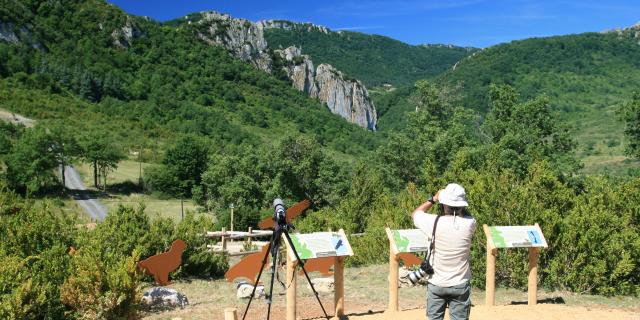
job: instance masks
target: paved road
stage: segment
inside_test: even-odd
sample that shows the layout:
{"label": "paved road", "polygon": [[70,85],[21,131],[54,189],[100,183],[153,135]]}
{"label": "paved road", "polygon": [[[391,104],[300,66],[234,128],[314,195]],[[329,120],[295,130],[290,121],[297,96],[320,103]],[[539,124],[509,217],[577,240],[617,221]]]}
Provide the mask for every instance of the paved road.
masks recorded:
{"label": "paved road", "polygon": [[101,221],[105,219],[108,212],[107,208],[99,202],[83,184],[78,172],[71,166],[66,166],[65,171],[66,187],[70,190],[74,192],[74,198],[77,202],[94,221]]}
{"label": "paved road", "polygon": [[[72,166],[66,166],[65,171],[66,187],[72,191],[74,191],[74,198],[90,217],[95,221],[100,221],[104,220],[108,212],[107,208],[91,195],[93,193],[84,186],[78,173]],[[23,124],[27,127],[31,127],[35,124],[35,120],[10,112],[4,109],[0,108],[0,120],[8,121],[15,124]]]}

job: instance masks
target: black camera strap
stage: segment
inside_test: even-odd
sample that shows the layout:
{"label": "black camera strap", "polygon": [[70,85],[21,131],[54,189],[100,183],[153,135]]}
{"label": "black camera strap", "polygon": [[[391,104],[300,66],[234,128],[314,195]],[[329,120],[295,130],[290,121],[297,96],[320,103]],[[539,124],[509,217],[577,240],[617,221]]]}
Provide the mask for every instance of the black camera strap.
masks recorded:
{"label": "black camera strap", "polygon": [[[429,251],[427,255],[426,260],[430,263],[431,256],[432,256],[435,250],[435,240],[436,230],[439,219],[442,216],[438,215],[437,216],[434,223]],[[431,264],[432,266],[434,265],[432,264]]]}

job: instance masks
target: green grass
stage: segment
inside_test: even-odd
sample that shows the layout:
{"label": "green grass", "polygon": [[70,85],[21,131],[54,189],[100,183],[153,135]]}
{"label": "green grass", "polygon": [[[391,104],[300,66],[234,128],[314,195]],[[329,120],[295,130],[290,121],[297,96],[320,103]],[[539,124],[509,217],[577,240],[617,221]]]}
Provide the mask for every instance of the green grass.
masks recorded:
{"label": "green grass", "polygon": [[[137,184],[140,176],[140,164],[143,170],[151,164],[147,163],[142,163],[132,160],[125,160],[118,163],[118,168],[114,171],[109,173],[107,177],[107,184],[110,185],[129,181]],[[90,189],[93,185],[93,169],[90,164],[81,163],[74,166],[79,173],[85,186]]]}
{"label": "green grass", "polygon": [[[108,207],[109,211],[115,210],[121,205],[136,207],[140,205],[144,205],[146,214],[153,218],[157,217],[170,218],[177,222],[181,220],[182,216],[181,199],[158,199],[146,194],[133,193],[129,195],[110,195],[109,198],[101,198],[100,201]],[[184,201],[184,211],[185,215],[189,211],[195,212],[198,206],[188,199]]]}
{"label": "green grass", "polygon": [[640,161],[634,160],[624,155],[624,147],[626,143],[626,139],[624,135],[624,123],[617,114],[620,105],[611,105],[598,110],[583,111],[571,114],[565,114],[568,120],[575,128],[576,133],[575,138],[578,142],[576,156],[583,161],[584,167],[581,172],[585,174],[601,174],[606,173],[618,176],[626,175],[629,169],[635,169],[640,168]]}
{"label": "green grass", "polygon": [[[113,193],[109,193],[107,197],[100,198],[100,201],[111,211],[116,209],[121,205],[137,207],[142,204],[145,206],[145,212],[151,217],[161,217],[170,218],[177,222],[182,218],[182,205],[180,199],[160,199],[151,195],[140,193],[121,194]],[[124,160],[119,163],[117,169],[109,174],[107,180],[109,185],[128,182],[128,181],[137,185],[139,176],[140,163],[133,160]],[[93,189],[93,171],[90,165],[82,163],[75,166],[87,188]],[[184,212],[197,210],[197,205],[190,199],[185,199],[183,204],[184,206]],[[149,163],[142,163],[142,170],[149,166]]]}

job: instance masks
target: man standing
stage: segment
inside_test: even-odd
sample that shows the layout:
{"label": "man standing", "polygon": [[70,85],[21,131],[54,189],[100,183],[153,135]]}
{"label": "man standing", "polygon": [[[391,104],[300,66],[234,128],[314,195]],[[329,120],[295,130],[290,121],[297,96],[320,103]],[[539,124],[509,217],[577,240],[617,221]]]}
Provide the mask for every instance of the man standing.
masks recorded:
{"label": "man standing", "polygon": [[[435,246],[432,252],[430,262],[435,272],[428,281],[427,314],[429,320],[439,320],[444,318],[445,308],[449,306],[450,319],[455,320],[469,319],[471,306],[470,287],[471,272],[470,265],[470,249],[477,222],[465,211],[468,205],[464,188],[457,184],[451,183],[413,211],[412,215],[415,226],[421,230],[427,235],[435,234]],[[435,203],[439,203],[443,213],[440,217],[434,214],[426,213]]]}

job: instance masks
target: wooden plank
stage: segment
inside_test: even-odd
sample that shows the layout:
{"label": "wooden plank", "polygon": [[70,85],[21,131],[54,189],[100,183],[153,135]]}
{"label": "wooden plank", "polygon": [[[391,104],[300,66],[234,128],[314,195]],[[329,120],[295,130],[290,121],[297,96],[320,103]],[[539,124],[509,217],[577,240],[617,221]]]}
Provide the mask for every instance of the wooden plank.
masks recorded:
{"label": "wooden plank", "polygon": [[241,238],[251,238],[271,236],[272,231],[264,231],[260,230],[260,231],[256,230],[249,233],[250,232],[232,231],[234,232],[226,231],[224,232],[220,231],[210,232],[212,231],[207,232],[204,236],[210,238],[215,238],[224,236],[228,238],[234,238],[232,239]]}
{"label": "wooden plank", "polygon": [[[222,250],[225,251],[226,251],[226,238],[224,234],[222,237],[221,242],[222,246]],[[222,228],[223,235],[225,232],[227,230],[224,228]]]}
{"label": "wooden plank", "polygon": [[235,308],[226,308],[224,311],[224,319],[227,320],[237,320],[237,309]]}
{"label": "wooden plank", "polygon": [[495,268],[497,251],[493,242],[489,228],[485,223],[483,227],[487,240],[486,253],[486,292],[485,305],[491,306],[495,305]]}
{"label": "wooden plank", "polygon": [[491,248],[493,251],[497,250],[496,246],[495,245],[489,228],[488,225],[484,224],[483,227],[484,232],[487,240],[487,246]]}
{"label": "wooden plank", "polygon": [[[297,311],[297,299],[296,295],[297,291],[297,277],[295,271],[297,263],[297,260],[295,260],[290,252],[292,250],[286,250],[287,254],[286,269],[286,280],[285,282],[287,286],[286,292],[286,320],[295,320]],[[285,239],[285,244],[289,249],[290,245],[289,242]],[[292,283],[286,283],[290,281]]]}
{"label": "wooden plank", "polygon": [[387,237],[388,237],[391,250],[394,253],[392,254],[396,256],[400,253],[397,250],[397,248],[392,232],[390,228],[386,228]]}
{"label": "wooden plank", "polygon": [[[390,243],[389,258],[389,274],[388,278],[389,284],[389,302],[388,306],[387,313],[396,313],[399,309],[398,281],[399,273],[399,262],[397,254],[393,251],[394,245]],[[390,235],[390,229],[387,227],[388,235]],[[389,238],[392,239],[392,237]]]}
{"label": "wooden plank", "polygon": [[344,256],[335,256],[334,271],[334,303],[335,309],[334,318],[340,319],[344,317],[345,313],[344,306]]}
{"label": "wooden plank", "polygon": [[529,248],[529,255],[528,290],[528,305],[537,305],[537,274],[538,254],[539,248]]}

